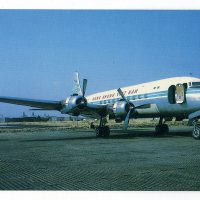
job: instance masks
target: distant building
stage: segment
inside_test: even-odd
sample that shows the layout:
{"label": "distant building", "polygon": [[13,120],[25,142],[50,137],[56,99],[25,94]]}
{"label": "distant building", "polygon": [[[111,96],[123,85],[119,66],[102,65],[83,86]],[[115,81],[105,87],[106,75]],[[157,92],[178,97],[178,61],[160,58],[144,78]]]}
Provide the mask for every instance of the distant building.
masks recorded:
{"label": "distant building", "polygon": [[4,123],[5,121],[5,117],[2,115],[0,115],[0,123]]}
{"label": "distant building", "polygon": [[55,116],[50,116],[49,119],[49,121],[57,121],[57,117]]}
{"label": "distant building", "polygon": [[5,118],[5,122],[44,122],[49,120],[49,116],[48,118],[37,116],[33,117],[28,117],[14,118]]}
{"label": "distant building", "polygon": [[24,111],[22,117],[17,117],[13,118],[13,117],[4,118],[3,115],[0,115],[0,123],[3,122],[38,122],[53,121],[51,122],[56,121],[81,121],[85,118],[81,116],[76,117],[78,116],[68,116],[70,115],[62,116],[53,116],[45,115],[42,117],[38,115],[37,117],[33,111],[30,117],[25,114],[25,112]]}
{"label": "distant building", "polygon": [[49,121],[70,121],[70,118],[68,116],[62,117],[54,116],[50,116],[49,119]]}
{"label": "distant building", "polygon": [[80,117],[74,116],[66,116],[62,117],[54,116],[50,116],[49,119],[49,121],[82,121],[83,119],[83,117],[79,116]]}

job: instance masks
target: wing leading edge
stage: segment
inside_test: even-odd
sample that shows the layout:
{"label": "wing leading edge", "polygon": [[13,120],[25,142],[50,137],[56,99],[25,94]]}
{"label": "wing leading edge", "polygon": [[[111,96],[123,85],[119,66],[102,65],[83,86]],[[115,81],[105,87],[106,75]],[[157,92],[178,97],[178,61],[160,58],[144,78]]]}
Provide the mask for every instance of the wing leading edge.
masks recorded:
{"label": "wing leading edge", "polygon": [[62,101],[58,101],[42,100],[28,99],[24,98],[10,97],[8,97],[0,96],[0,102],[8,103],[13,104],[28,106],[38,108],[50,110],[56,110],[60,111],[62,108]]}

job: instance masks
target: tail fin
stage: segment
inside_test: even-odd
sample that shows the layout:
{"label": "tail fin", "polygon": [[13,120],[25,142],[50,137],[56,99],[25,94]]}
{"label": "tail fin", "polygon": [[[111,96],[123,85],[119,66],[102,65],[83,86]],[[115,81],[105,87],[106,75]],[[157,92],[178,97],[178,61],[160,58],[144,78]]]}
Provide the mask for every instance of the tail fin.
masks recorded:
{"label": "tail fin", "polygon": [[76,72],[74,74],[74,85],[73,92],[74,94],[83,95],[82,92],[82,90],[80,84],[79,74],[80,73]]}

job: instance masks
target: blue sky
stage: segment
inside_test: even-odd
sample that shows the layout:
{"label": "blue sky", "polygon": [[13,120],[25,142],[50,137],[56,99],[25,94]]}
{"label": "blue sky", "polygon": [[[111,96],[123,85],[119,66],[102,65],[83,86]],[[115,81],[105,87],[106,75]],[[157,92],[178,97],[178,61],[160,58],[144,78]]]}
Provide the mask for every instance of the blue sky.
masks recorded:
{"label": "blue sky", "polygon": [[[82,10],[0,10],[0,96],[11,96],[40,99],[59,100],[64,99],[72,93],[73,81],[73,72],[77,70],[81,73],[81,77],[88,78],[88,82],[87,95],[91,93],[154,80],[175,76],[187,76],[191,73],[196,77],[200,77],[200,11],[140,11],[132,10],[128,11],[94,10],[92,11]],[[24,110],[28,114],[32,113],[25,107],[0,103],[0,114],[7,116],[20,116]]]}

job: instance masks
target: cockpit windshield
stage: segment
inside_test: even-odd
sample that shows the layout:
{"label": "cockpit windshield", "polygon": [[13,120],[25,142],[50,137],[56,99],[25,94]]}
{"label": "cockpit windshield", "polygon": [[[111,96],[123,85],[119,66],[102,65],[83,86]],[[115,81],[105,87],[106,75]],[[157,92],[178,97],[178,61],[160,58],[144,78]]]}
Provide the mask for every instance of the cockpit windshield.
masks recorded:
{"label": "cockpit windshield", "polygon": [[192,82],[191,84],[191,88],[192,87],[198,88],[196,87],[200,88],[200,82]]}

